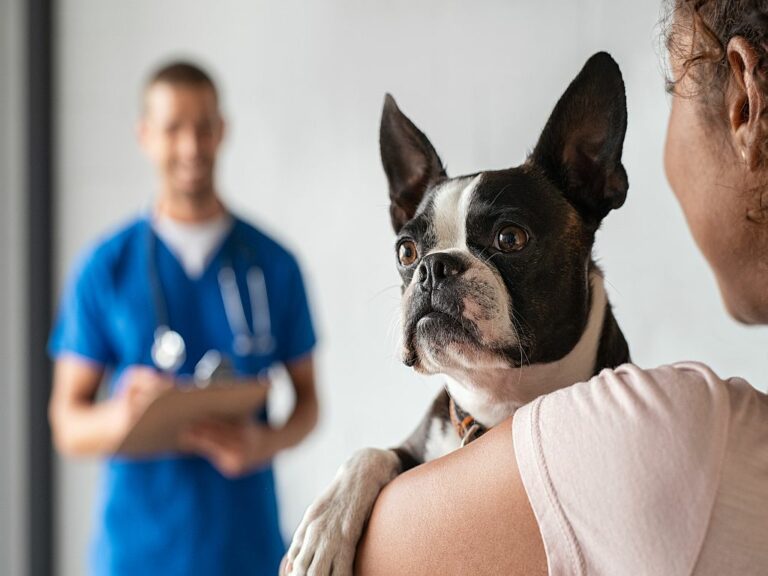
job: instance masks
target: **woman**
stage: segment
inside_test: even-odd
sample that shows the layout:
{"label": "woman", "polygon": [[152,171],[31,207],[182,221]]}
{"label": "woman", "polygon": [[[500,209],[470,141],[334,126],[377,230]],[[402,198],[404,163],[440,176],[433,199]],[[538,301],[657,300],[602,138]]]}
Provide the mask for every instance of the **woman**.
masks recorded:
{"label": "woman", "polygon": [[[541,398],[522,408],[509,420],[466,448],[398,477],[380,496],[358,554],[357,572],[366,576],[402,574],[653,574],[768,574],[768,398],[740,379],[722,380],[702,364],[681,364],[647,371],[628,365]],[[672,68],[672,104],[665,156],[667,177],[684,211],[695,240],[715,273],[726,307],[733,317],[750,325],[768,322],[768,2],[741,0],[675,0],[670,7],[671,24],[667,40]]]}

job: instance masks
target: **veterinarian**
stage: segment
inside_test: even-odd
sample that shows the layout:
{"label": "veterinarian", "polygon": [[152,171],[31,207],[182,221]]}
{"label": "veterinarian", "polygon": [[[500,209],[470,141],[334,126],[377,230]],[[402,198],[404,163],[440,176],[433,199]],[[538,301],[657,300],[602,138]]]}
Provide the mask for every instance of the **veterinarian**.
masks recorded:
{"label": "veterinarian", "polygon": [[[50,341],[50,351],[55,360],[50,419],[56,446],[64,455],[105,457],[96,533],[91,550],[90,570],[93,575],[275,575],[285,547],[280,532],[271,460],[276,453],[300,442],[315,426],[318,412],[313,364],[315,335],[300,270],[294,257],[279,244],[226,209],[215,185],[215,166],[224,131],[216,87],[208,75],[195,65],[178,61],[155,72],[144,89],[144,109],[138,125],[139,143],[157,170],[157,196],[152,208],[85,252],[66,287]],[[203,368],[199,362],[207,354],[224,358],[239,379],[259,378],[274,363],[284,364],[296,391],[295,410],[282,428],[270,428],[264,413],[244,424],[212,422],[193,427],[183,435],[185,453],[137,461],[110,456],[138,415],[159,391]],[[108,382],[108,399],[96,401],[97,390],[105,376]]]}
{"label": "veterinarian", "polygon": [[[366,576],[399,574],[578,575],[766,575],[768,566],[768,397],[737,377],[725,381],[703,364],[684,363],[650,370],[627,365],[540,398],[518,410],[514,417],[463,449],[398,477],[381,493],[357,556],[357,572]],[[668,41],[673,91],[665,157],[666,173],[697,243],[712,268],[729,314],[745,324],[768,324],[768,7],[765,2],[722,0],[671,0]]]}

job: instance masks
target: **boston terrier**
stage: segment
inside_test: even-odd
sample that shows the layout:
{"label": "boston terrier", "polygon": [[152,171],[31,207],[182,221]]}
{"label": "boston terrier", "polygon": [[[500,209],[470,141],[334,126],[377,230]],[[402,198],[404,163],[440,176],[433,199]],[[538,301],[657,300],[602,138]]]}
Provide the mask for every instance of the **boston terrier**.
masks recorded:
{"label": "boston terrier", "polygon": [[379,491],[399,473],[457,449],[513,414],[517,408],[538,396],[587,379],[606,367],[615,367],[629,360],[628,346],[613,315],[605,293],[602,274],[592,258],[593,240],[604,216],[624,203],[629,183],[621,159],[627,120],[624,85],[618,65],[606,52],[592,56],[557,103],[532,153],[522,166],[450,178],[430,141],[399,109],[392,96],[386,95],[380,129],[381,157],[389,184],[391,222],[397,235],[395,249],[397,269],[402,279],[402,362],[423,374],[443,374],[446,385],[412,435],[396,449],[362,449],[342,466],[329,489],[307,510],[289,550],[285,567],[291,575],[352,575],[356,547]]}

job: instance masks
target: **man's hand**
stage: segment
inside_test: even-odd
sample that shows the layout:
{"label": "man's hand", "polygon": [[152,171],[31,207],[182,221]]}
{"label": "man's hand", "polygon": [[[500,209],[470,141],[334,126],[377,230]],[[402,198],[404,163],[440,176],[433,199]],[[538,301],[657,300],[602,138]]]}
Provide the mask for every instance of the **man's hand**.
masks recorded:
{"label": "man's hand", "polygon": [[315,388],[313,357],[309,354],[286,365],[289,374],[296,393],[296,403],[293,414],[281,428],[274,429],[251,420],[232,423],[218,421],[201,424],[185,431],[179,439],[181,449],[205,457],[225,476],[236,477],[265,465],[280,451],[292,447],[302,440],[316,424],[318,415],[317,398]]}
{"label": "man's hand", "polygon": [[146,366],[135,365],[125,369],[118,384],[119,389],[116,395],[108,402],[115,418],[114,422],[115,437],[122,439],[129,431],[153,400],[163,392],[173,387],[173,379],[166,375]]}
{"label": "man's hand", "polygon": [[267,426],[251,420],[238,422],[208,421],[193,426],[182,434],[179,440],[182,450],[199,455],[207,459],[224,475],[231,478],[237,477],[263,466],[283,447],[279,445],[280,433]]}
{"label": "man's hand", "polygon": [[104,373],[102,366],[76,356],[65,356],[55,361],[53,391],[49,406],[49,417],[55,443],[58,450],[66,455],[83,456],[104,455],[114,453],[127,433],[152,400],[159,394],[173,384],[171,378],[145,366],[133,366],[126,369],[121,376],[120,390],[112,399],[96,403],[96,393]]}

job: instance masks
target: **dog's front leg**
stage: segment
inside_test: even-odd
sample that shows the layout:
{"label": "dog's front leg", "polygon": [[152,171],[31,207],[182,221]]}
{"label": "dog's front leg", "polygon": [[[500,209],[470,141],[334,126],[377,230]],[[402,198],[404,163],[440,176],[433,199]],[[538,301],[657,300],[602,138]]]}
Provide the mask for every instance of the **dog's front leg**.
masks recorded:
{"label": "dog's front leg", "polygon": [[401,473],[423,462],[432,424],[435,419],[445,420],[447,397],[443,391],[436,399],[428,413],[414,432],[400,447],[390,450],[368,448],[360,450],[341,467],[331,485],[322,496],[308,508],[295,534],[287,555],[286,572],[292,576],[352,576],[356,548],[377,497],[384,486]]}
{"label": "dog's front leg", "polygon": [[308,508],[295,534],[288,553],[288,573],[292,576],[303,576],[352,575],[356,548],[366,522],[376,499],[382,488],[402,471],[400,459],[394,451],[370,448],[359,451],[340,468],[333,482],[323,495]]}

